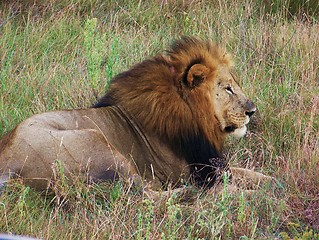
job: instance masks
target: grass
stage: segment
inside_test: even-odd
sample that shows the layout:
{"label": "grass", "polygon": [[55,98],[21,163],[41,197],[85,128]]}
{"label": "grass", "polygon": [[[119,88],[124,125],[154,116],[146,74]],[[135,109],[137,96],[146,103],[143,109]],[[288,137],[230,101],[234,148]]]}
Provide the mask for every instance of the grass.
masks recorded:
{"label": "grass", "polygon": [[231,164],[248,167],[276,177],[280,183],[278,187],[266,186],[250,198],[242,194],[229,195],[226,191],[219,198],[200,191],[192,203],[181,202],[173,196],[155,203],[144,197],[125,183],[92,185],[86,185],[80,182],[73,186],[62,184],[56,188],[54,193],[40,194],[17,182],[12,182],[0,197],[0,232],[20,234],[49,239],[108,239],[275,239],[318,239],[319,223],[319,76],[319,53],[318,16],[312,14],[306,18],[297,15],[286,18],[285,8],[269,13],[252,1],[169,1],[165,4],[161,1],[86,1],[80,0],[66,1],[50,0],[33,4],[29,1],[0,3],[0,135],[9,131],[25,118],[35,113],[58,109],[90,107],[107,89],[109,80],[118,73],[165,48],[172,40],[182,35],[194,35],[215,40],[225,46],[235,57],[238,75],[244,90],[254,101],[258,107],[258,113],[254,116],[248,136],[240,141],[232,139],[228,140],[226,156],[231,159]]}

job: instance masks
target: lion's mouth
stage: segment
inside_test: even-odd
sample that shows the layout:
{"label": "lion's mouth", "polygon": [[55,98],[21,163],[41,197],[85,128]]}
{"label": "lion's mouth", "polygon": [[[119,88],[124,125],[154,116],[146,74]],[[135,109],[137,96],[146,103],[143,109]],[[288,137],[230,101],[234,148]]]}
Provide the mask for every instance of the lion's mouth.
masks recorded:
{"label": "lion's mouth", "polygon": [[225,132],[227,133],[231,133],[235,131],[238,127],[234,125],[229,125],[231,126],[226,126],[224,129]]}
{"label": "lion's mouth", "polygon": [[245,128],[248,123],[249,123],[250,119],[247,115],[242,121],[237,121],[237,123],[229,123],[224,129],[225,132],[228,133],[232,133],[237,129],[241,129]]}
{"label": "lion's mouth", "polygon": [[233,125],[228,126],[224,128],[224,130],[225,132],[230,134],[236,137],[236,138],[240,138],[244,136],[245,136],[245,135],[247,131],[247,128],[245,123],[244,125],[240,127]]}
{"label": "lion's mouth", "polygon": [[238,138],[244,137],[247,131],[247,127],[246,126],[249,122],[249,117],[246,117],[245,121],[243,121],[241,125],[235,124],[233,123],[228,125],[224,128],[224,132],[232,135]]}

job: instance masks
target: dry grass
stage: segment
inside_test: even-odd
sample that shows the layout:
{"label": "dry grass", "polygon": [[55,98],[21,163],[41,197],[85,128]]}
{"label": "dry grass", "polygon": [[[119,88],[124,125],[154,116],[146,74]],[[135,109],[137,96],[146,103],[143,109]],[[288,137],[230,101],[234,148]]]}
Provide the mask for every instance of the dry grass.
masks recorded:
{"label": "dry grass", "polygon": [[154,203],[140,195],[138,191],[123,183],[113,185],[107,184],[88,186],[80,182],[73,186],[61,186],[55,194],[41,195],[18,183],[12,183],[0,197],[0,231],[34,236],[46,239],[95,239],[233,239],[241,237],[245,239],[301,238],[306,239],[318,238],[319,222],[319,68],[319,25],[314,16],[307,18],[283,18],[280,12],[273,14],[263,14],[259,7],[248,1],[244,3],[200,0],[194,1],[84,1],[76,0],[69,2],[51,0],[44,3],[40,1],[13,2],[0,5],[0,134],[5,133],[26,117],[36,113],[56,109],[89,107],[107,88],[108,80],[131,65],[161,50],[172,40],[182,35],[194,35],[213,39],[224,45],[236,58],[238,74],[244,89],[254,100],[259,110],[252,123],[248,137],[239,141],[230,139],[226,154],[234,165],[246,166],[276,177],[280,184],[276,186],[265,186],[251,198],[241,194],[230,195],[226,192],[217,198],[210,194],[199,192],[193,203],[182,203],[173,197]]}

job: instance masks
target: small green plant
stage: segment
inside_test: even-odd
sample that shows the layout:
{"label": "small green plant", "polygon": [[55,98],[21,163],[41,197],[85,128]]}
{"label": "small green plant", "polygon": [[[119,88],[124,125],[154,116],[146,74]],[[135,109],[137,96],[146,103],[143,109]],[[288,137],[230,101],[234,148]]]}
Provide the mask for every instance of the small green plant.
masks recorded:
{"label": "small green plant", "polygon": [[154,214],[154,204],[151,200],[147,199],[143,199],[143,204],[141,209],[139,209],[137,219],[138,219],[137,238],[135,239],[150,239],[152,234],[152,226]]}
{"label": "small green plant", "polygon": [[244,196],[244,194],[245,193],[241,192],[239,198],[238,216],[237,218],[238,218],[240,224],[243,224],[246,219],[245,209],[246,207],[246,202],[247,202]]}
{"label": "small green plant", "polygon": [[98,21],[96,17],[91,19],[87,19],[85,23],[84,30],[84,43],[86,55],[86,63],[88,75],[87,78],[87,82],[93,89],[97,89],[101,80],[101,66],[103,58],[103,50],[105,47],[105,43],[102,38],[101,33],[97,31],[97,27]]}
{"label": "small green plant", "polygon": [[29,186],[28,188],[27,186],[22,193],[22,194],[19,199],[17,205],[20,213],[20,217],[22,218],[26,217],[26,208],[25,210],[26,204],[26,199],[28,194],[30,190]]}
{"label": "small green plant", "polygon": [[314,232],[314,230],[313,229],[309,229],[309,227],[307,227],[304,229],[298,224],[290,222],[289,224],[288,222],[288,232],[281,232],[280,235],[281,236],[283,240],[293,239],[300,240],[318,240],[319,238],[319,233]]}
{"label": "small green plant", "polygon": [[167,230],[166,234],[164,231],[162,234],[162,239],[173,240],[178,239],[178,235],[177,234],[178,230],[180,227],[182,217],[181,216],[182,212],[180,204],[174,202],[176,201],[173,195],[167,201],[166,203],[167,207],[167,219],[165,225],[165,229],[167,229]]}

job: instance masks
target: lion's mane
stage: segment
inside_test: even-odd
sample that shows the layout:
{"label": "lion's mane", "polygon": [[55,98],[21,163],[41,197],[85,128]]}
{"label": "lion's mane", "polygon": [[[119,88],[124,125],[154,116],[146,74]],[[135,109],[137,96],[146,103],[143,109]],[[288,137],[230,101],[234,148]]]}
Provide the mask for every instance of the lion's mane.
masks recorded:
{"label": "lion's mane", "polygon": [[[216,70],[220,64],[231,66],[231,59],[217,46],[209,41],[203,41],[196,38],[185,37],[173,43],[170,50],[163,54],[137,64],[127,71],[116,76],[111,83],[108,93],[99,100],[93,107],[97,108],[111,106],[121,106],[142,125],[147,131],[157,133],[163,142],[168,143],[171,149],[179,156],[183,157],[192,167],[192,171],[197,177],[197,181],[203,181],[212,175],[212,159],[219,159],[223,157],[221,151],[226,135],[221,131],[215,115],[214,109],[205,92],[205,86],[216,79]],[[196,64],[202,64],[210,69],[210,75],[204,81],[201,88],[197,88],[198,83],[195,78],[190,86],[187,78],[190,68]],[[222,165],[224,161],[215,161]],[[201,171],[195,172],[199,167]]]}

